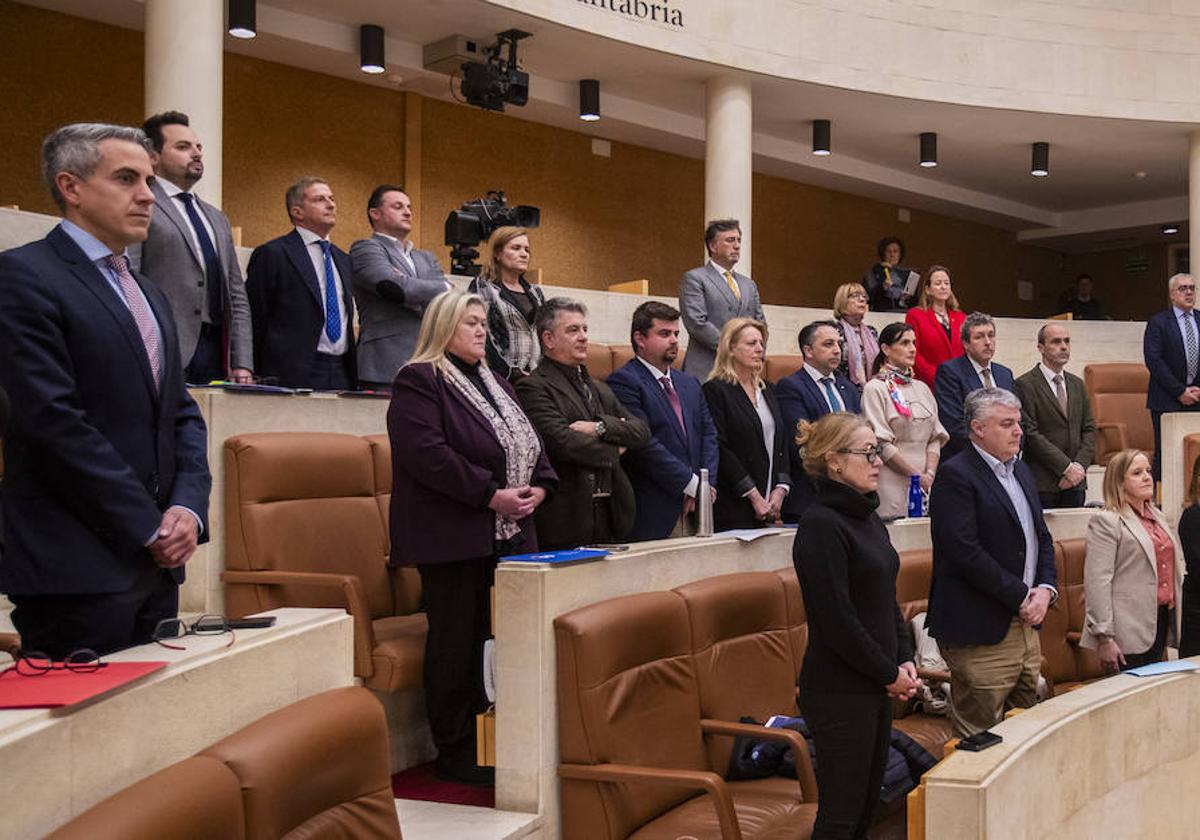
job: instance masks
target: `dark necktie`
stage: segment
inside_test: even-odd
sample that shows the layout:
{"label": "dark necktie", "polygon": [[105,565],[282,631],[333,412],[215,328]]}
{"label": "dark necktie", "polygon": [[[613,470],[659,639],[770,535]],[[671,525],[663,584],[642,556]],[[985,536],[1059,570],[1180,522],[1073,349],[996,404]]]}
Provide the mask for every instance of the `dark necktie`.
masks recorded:
{"label": "dark necktie", "polygon": [[984,387],[990,389],[994,387],[990,367],[985,367],[980,371]]}
{"label": "dark necktie", "polygon": [[342,326],[338,301],[338,287],[334,272],[331,255],[331,243],[326,240],[320,240],[319,243],[322,249],[325,278],[325,331],[331,343],[336,343],[342,335]]}
{"label": "dark necktie", "polygon": [[659,381],[675,414],[681,429],[686,434],[686,427],[684,421],[681,403],[671,381],[669,374],[659,378]]}
{"label": "dark necktie", "polygon": [[843,405],[836,392],[833,386],[833,381],[832,377],[825,376],[820,380],[824,387],[829,404],[831,412],[838,412],[843,410]]}
{"label": "dark necktie", "polygon": [[189,193],[184,192],[178,194],[199,243],[205,267],[207,308],[210,322],[214,325],[223,324],[224,308],[223,279],[218,256],[215,247],[195,206],[194,197]]}

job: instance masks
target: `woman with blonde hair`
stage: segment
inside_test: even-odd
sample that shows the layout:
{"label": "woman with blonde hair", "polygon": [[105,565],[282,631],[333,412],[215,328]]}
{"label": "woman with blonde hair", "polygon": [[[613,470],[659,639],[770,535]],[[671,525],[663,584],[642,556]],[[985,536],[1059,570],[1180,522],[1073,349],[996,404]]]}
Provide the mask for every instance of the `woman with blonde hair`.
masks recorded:
{"label": "woman with blonde hair", "polygon": [[452,290],[435,297],[424,314],[414,355],[396,376],[387,418],[393,469],[390,521],[391,564],[418,567],[428,623],[424,684],[429,721],[437,750],[436,771],[444,779],[472,784],[491,783],[491,769],[475,765],[475,715],[487,707],[482,681],[482,648],[491,628],[490,589],[498,556],[538,550],[532,514],[558,483],[539,436],[522,410],[509,383],[491,372],[485,362],[487,313],[481,296]]}
{"label": "woman with blonde hair", "polygon": [[865,838],[878,800],[891,737],[891,698],[908,700],[919,685],[907,628],[896,601],[896,580],[900,563],[883,522],[876,513],[881,450],[871,425],[860,416],[839,412],[825,415],[814,423],[799,421],[796,439],[804,467],[815,479],[817,497],[801,516],[793,547],[793,558],[808,618],[809,639],[801,671],[799,705],[813,736],[820,798],[812,838]]}
{"label": "woman with blonde hair", "polygon": [[1193,464],[1187,497],[1188,505],[1181,514],[1178,526],[1178,535],[1184,554],[1187,571],[1183,586],[1182,622],[1179,654],[1181,658],[1200,654],[1200,457]]}
{"label": "woman with blonde hair", "polygon": [[487,357],[489,368],[510,382],[531,372],[540,361],[540,345],[534,326],[535,314],[545,299],[541,289],[528,283],[524,277],[529,265],[531,252],[527,230],[519,227],[503,226],[493,231],[484,248],[485,260],[479,276],[470,282],[469,290],[483,299],[487,308]]}
{"label": "woman with blonde hair", "polygon": [[833,319],[837,325],[842,344],[842,357],[838,370],[857,386],[860,392],[871,377],[870,367],[879,350],[877,330],[865,322],[865,316],[869,310],[868,295],[861,283],[848,283],[840,285],[835,294],[833,304]]}
{"label": "woman with blonde hair", "polygon": [[1096,513],[1088,523],[1086,563],[1084,573],[1086,613],[1080,646],[1096,650],[1106,674],[1162,660],[1167,646],[1177,645],[1180,634],[1184,556],[1178,539],[1163,515],[1153,503],[1154,482],[1148,457],[1136,449],[1125,449],[1112,457],[1106,467],[1103,483],[1104,509]]}
{"label": "woman with blonde hair", "polygon": [[713,368],[703,389],[718,435],[719,461],[713,517],[715,530],[751,528],[778,522],[781,507],[791,485],[786,430],[773,388],[762,377],[768,333],[766,324],[745,317],[731,319],[722,327]]}
{"label": "woman with blonde hair", "polygon": [[961,335],[962,326],[966,316],[961,310],[952,289],[949,269],[941,265],[932,265],[920,284],[918,305],[908,310],[904,320],[914,329],[917,352],[914,367],[916,377],[929,386],[933,386],[937,368],[943,361],[963,355],[964,351]]}

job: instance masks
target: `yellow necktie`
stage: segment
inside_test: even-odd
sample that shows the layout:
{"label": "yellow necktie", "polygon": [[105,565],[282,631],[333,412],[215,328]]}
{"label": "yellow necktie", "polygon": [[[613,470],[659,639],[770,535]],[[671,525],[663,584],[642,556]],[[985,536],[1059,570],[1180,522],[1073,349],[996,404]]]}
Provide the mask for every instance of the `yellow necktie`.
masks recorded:
{"label": "yellow necktie", "polygon": [[727,284],[737,300],[740,301],[741,297],[740,290],[731,271],[727,270],[724,274]]}

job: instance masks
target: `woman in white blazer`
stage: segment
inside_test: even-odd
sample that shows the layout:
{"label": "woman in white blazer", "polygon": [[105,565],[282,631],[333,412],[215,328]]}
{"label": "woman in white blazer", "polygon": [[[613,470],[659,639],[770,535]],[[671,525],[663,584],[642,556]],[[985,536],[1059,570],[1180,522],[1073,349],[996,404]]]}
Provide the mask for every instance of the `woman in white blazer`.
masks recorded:
{"label": "woman in white blazer", "polygon": [[1153,502],[1154,484],[1148,458],[1138,450],[1129,449],[1116,454],[1108,463],[1103,484],[1105,509],[1094,515],[1088,526],[1084,581],[1086,614],[1080,645],[1097,651],[1106,674],[1164,659],[1166,645],[1178,646],[1185,567],[1184,556],[1177,536]]}

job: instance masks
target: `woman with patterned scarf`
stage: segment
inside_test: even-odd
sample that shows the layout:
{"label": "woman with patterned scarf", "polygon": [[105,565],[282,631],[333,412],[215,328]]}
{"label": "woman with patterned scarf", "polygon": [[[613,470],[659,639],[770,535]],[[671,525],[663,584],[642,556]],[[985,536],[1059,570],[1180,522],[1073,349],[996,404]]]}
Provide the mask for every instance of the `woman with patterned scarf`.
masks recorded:
{"label": "woman with patterned scarf", "polygon": [[494,373],[512,382],[535,369],[540,361],[540,347],[534,324],[536,312],[545,299],[541,289],[526,282],[524,275],[528,268],[531,252],[527,231],[521,227],[503,226],[493,232],[484,248],[486,259],[479,276],[470,283],[469,290],[483,299],[487,309],[487,364]]}
{"label": "woman with patterned scarf", "polygon": [[919,476],[920,487],[927,493],[932,484],[942,447],[948,439],[948,434],[938,420],[936,402],[928,386],[913,376],[916,348],[913,328],[904,322],[888,324],[879,335],[880,350],[872,366],[873,378],[865,385],[862,396],[862,412],[871,424],[881,447],[885,468],[880,471],[878,492],[880,500],[878,515],[886,520],[905,516],[912,476]]}
{"label": "woman with patterned scarf", "polygon": [[477,294],[452,291],[441,294],[430,303],[423,318],[414,354],[396,377],[387,417],[394,474],[390,512],[391,564],[418,567],[428,624],[424,664],[424,685],[430,725],[437,750],[436,771],[444,779],[471,784],[491,784],[493,769],[475,766],[475,715],[486,708],[481,651],[491,632],[490,589],[498,556],[538,550],[532,514],[558,483],[539,436],[517,402],[510,383],[492,373],[485,361],[488,322],[484,302]]}

